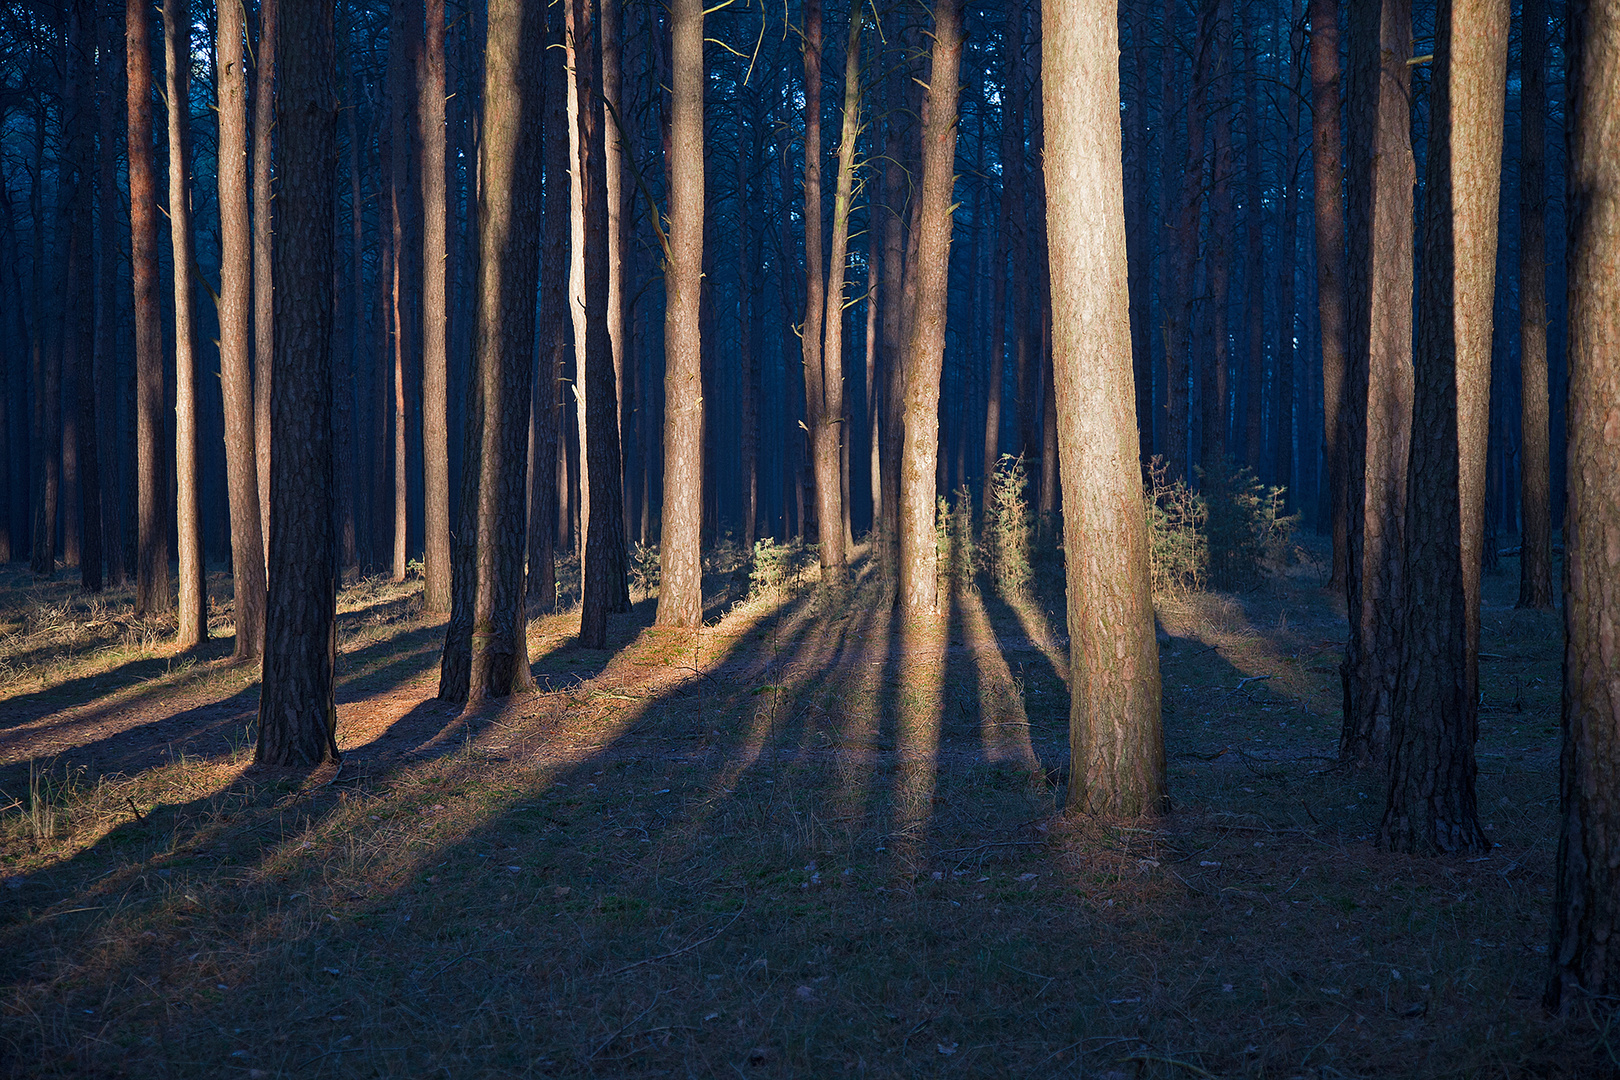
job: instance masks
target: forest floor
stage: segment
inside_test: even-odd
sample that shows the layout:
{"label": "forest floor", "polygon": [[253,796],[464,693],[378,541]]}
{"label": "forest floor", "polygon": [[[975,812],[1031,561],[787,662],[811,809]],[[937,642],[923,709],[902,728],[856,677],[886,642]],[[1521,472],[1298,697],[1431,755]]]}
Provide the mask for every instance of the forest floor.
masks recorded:
{"label": "forest floor", "polygon": [[229,580],[214,580],[216,642],[177,656],[161,623],[134,619],[128,592],[89,600],[67,578],[37,584],[16,567],[0,574],[0,1074],[15,1076],[1021,1076],[1169,1077],[1611,1076],[1620,1038],[1593,1009],[1557,1021],[1542,1014],[1556,829],[1560,635],[1558,616],[1513,610],[1518,567],[1509,558],[1485,583],[1479,800],[1495,850],[1478,858],[1409,858],[1376,848],[1383,781],[1336,767],[1343,605],[1325,590],[1320,561],[1298,565],[1249,594],[1161,598],[1161,662],[1173,811],[1155,819],[1110,824],[1062,817],[1069,712],[1060,582],[1047,564],[1034,598],[1007,604],[981,578],[934,621],[896,619],[864,563],[844,592],[821,590],[812,571],[753,598],[736,560],[710,576],[710,624],[698,633],[653,629],[651,600],[612,620],[610,652],[577,648],[577,612],[530,623],[537,691],[465,713],[435,700],[443,617],[423,614],[419,586],[363,581],[340,598],[339,768],[301,777],[251,768],[257,669],[229,663]]}

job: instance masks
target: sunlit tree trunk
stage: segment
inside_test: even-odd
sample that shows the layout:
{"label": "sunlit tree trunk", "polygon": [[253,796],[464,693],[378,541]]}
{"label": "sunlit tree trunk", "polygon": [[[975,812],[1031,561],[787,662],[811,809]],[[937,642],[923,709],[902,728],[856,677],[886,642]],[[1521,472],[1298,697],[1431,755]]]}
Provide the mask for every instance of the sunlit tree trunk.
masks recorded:
{"label": "sunlit tree trunk", "polygon": [[1543,609],[1553,606],[1551,535],[1546,269],[1546,182],[1544,116],[1546,108],[1547,12],[1543,0],[1525,0],[1522,11],[1521,89],[1520,313],[1521,355],[1521,452],[1522,528],[1518,606]]}
{"label": "sunlit tree trunk", "polygon": [[922,169],[920,203],[916,226],[916,255],[909,274],[915,278],[915,303],[906,350],[903,445],[901,455],[899,604],[910,615],[930,614],[935,610],[937,593],[937,557],[935,527],[936,467],[939,444],[939,395],[945,338],[949,255],[951,239],[959,71],[963,45],[958,0],[936,0],[927,93],[922,114]]}
{"label": "sunlit tree trunk", "polygon": [[275,204],[273,199],[276,135],[276,76],[279,5],[282,0],[260,0],[258,45],[255,72],[253,129],[253,282],[255,443],[262,533],[268,546],[270,503],[271,414],[270,407],[275,353],[273,263]]}
{"label": "sunlit tree trunk", "polygon": [[581,106],[576,72],[581,61],[579,51],[583,33],[578,21],[580,8],[570,0],[563,0],[566,7],[565,55],[567,68],[567,119],[570,143],[570,253],[568,307],[573,329],[573,377],[570,387],[577,438],[573,471],[577,474],[572,493],[574,500],[571,517],[577,524],[573,534],[576,558],[583,569],[591,507],[589,475],[590,463],[584,449],[588,439],[587,386],[584,378],[587,332],[585,265],[585,228],[583,194],[582,147],[580,142]]}
{"label": "sunlit tree trunk", "polygon": [[702,626],[700,542],[704,479],[702,355],[699,310],[704,240],[703,0],[675,0],[671,10],[671,105],[668,144],[669,178],[669,246],[666,270],[664,470],[660,584],[656,620],[659,625],[694,628]]}
{"label": "sunlit tree trunk", "polygon": [[445,0],[426,0],[425,40],[417,76],[418,108],[422,153],[420,176],[423,204],[422,401],[424,544],[424,607],[430,612],[447,612],[451,605],[449,461],[448,456],[448,333],[450,296],[447,266],[449,233],[446,147]]}
{"label": "sunlit tree trunk", "polygon": [[1381,831],[1382,843],[1395,850],[1423,853],[1488,851],[1490,846],[1479,820],[1475,793],[1478,690],[1479,584],[1491,364],[1491,347],[1509,12],[1507,0],[1440,0],[1424,206],[1424,259],[1419,296],[1412,445],[1407,483],[1404,615],[1391,716],[1388,800]]}
{"label": "sunlit tree trunk", "polygon": [[[860,32],[863,17],[862,0],[852,0],[846,54],[843,111],[836,175],[823,326],[824,344],[820,354],[824,444],[817,445],[818,459],[831,456],[837,480],[837,515],[830,519],[824,517],[823,535],[830,529],[836,532],[838,565],[846,564],[853,539],[851,533],[848,465],[850,444],[843,389],[843,338],[848,244],[856,165],[856,142],[861,129]],[[822,546],[824,560],[828,542],[824,535]]]}
{"label": "sunlit tree trunk", "polygon": [[190,16],[188,0],[165,0],[163,15],[169,111],[169,215],[173,250],[176,388],[176,486],[179,570],[178,643],[182,649],[194,646],[207,637],[207,608],[200,523],[195,336],[191,281],[195,260],[195,240],[191,224],[189,97],[191,55]]}
{"label": "sunlit tree trunk", "polygon": [[1412,397],[1413,193],[1415,170],[1410,135],[1411,0],[1383,0],[1382,4],[1355,5],[1350,12],[1349,286],[1351,319],[1344,406],[1348,418],[1344,449],[1349,489],[1348,638],[1342,670],[1344,697],[1340,757],[1361,767],[1381,765],[1387,744],[1390,706],[1400,651],[1400,626],[1403,601],[1404,529]]}
{"label": "sunlit tree trunk", "polygon": [[1620,618],[1620,577],[1614,573],[1615,538],[1620,535],[1620,470],[1616,470],[1614,434],[1620,391],[1620,352],[1614,343],[1620,308],[1620,130],[1620,7],[1602,1],[1570,5],[1567,81],[1571,115],[1567,198],[1573,214],[1569,258],[1569,363],[1564,670],[1560,780],[1560,838],[1557,857],[1551,973],[1543,1004],[1559,1012],[1590,1007],[1620,992],[1620,806],[1620,702],[1616,695],[1613,627]]}
{"label": "sunlit tree trunk", "polygon": [[1046,140],[1047,214],[1051,259],[1054,373],[1065,512],[1064,535],[1071,673],[1069,810],[1131,817],[1163,809],[1166,794],[1165,761],[1160,714],[1160,687],[1133,398],[1119,101],[1118,22],[1114,3],[1093,2],[1043,5],[1044,96],[1064,106],[1048,110]]}
{"label": "sunlit tree trunk", "polygon": [[531,685],[524,616],[525,454],[529,422],[541,211],[544,9],[520,0],[493,0],[489,6],[483,100],[502,105],[484,109],[480,139],[480,251],[473,382],[469,403],[453,607],[441,666],[440,699],[458,702],[504,696]]}
{"label": "sunlit tree trunk", "polygon": [[331,285],[335,248],[335,190],[332,173],[337,151],[337,106],[333,6],[323,0],[278,0],[284,4],[279,88],[279,161],[278,234],[273,255],[275,346],[271,426],[276,443],[272,461],[266,641],[259,709],[258,763],[303,767],[338,759],[334,687],[336,579],[333,505],[330,374],[333,310]]}
{"label": "sunlit tree trunk", "polygon": [[1332,535],[1331,589],[1345,588],[1348,556],[1348,477],[1342,408],[1345,391],[1348,313],[1346,286],[1344,175],[1341,163],[1338,7],[1336,0],[1309,0],[1312,107],[1312,148],[1315,183],[1315,253],[1323,391],[1323,453],[1329,476],[1324,520]]}
{"label": "sunlit tree trunk", "polygon": [[390,33],[387,76],[389,105],[390,147],[386,205],[391,227],[392,273],[390,294],[393,427],[393,492],[392,581],[404,582],[408,569],[410,467],[408,433],[410,396],[407,385],[411,372],[415,324],[410,295],[408,235],[410,231],[411,90],[417,29],[414,16],[419,7],[410,0],[397,0],[390,6]]}
{"label": "sunlit tree trunk", "polygon": [[228,497],[234,589],[235,658],[243,659],[262,656],[266,591],[255,443],[252,382],[249,361],[251,318],[252,252],[247,167],[247,81],[244,63],[245,17],[241,3],[225,0],[218,7],[216,76],[219,120],[218,191],[221,232],[220,296],[218,305],[221,391],[223,401]]}

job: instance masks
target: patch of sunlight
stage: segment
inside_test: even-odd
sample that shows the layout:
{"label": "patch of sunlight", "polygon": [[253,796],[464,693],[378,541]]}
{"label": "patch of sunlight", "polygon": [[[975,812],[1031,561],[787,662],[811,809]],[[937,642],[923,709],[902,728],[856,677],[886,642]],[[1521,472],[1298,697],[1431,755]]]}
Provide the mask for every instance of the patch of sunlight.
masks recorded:
{"label": "patch of sunlight", "polygon": [[[1014,762],[1034,770],[1040,766],[1030,738],[1030,727],[1020,686],[1016,683],[1005,657],[995,643],[996,639],[980,595],[975,590],[962,590],[957,600],[965,640],[984,643],[971,650],[977,670],[980,735],[986,760],[992,762]],[[1059,668],[1066,676],[1066,668]]]}
{"label": "patch of sunlight", "polygon": [[[1046,657],[1054,671],[1061,679],[1067,690],[1070,684],[1069,658],[1065,650],[1059,646],[1060,632],[1052,624],[1035,600],[1028,598],[1018,598],[1009,603],[1030,641]],[[1066,626],[1061,633],[1066,635]]]}

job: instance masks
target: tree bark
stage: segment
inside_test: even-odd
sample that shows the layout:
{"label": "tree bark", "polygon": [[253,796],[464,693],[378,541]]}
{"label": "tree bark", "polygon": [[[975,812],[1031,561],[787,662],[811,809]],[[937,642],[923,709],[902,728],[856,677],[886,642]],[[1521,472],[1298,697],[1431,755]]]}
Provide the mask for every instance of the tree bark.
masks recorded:
{"label": "tree bark", "polygon": [[669,134],[669,248],[666,272],[664,469],[660,583],[656,619],[658,625],[696,628],[703,625],[700,548],[704,478],[702,348],[699,305],[704,245],[704,213],[703,0],[675,0],[671,10],[671,104]]}
{"label": "tree bark", "polygon": [[1545,184],[1546,180],[1544,119],[1546,110],[1547,12],[1543,0],[1525,0],[1522,10],[1523,28],[1521,59],[1521,189],[1520,218],[1521,451],[1522,527],[1518,606],[1540,609],[1552,608],[1551,514],[1547,335]]}
{"label": "tree bark", "polygon": [[1070,780],[1067,801],[1069,811],[1131,817],[1165,808],[1165,762],[1160,714],[1160,686],[1134,410],[1118,83],[1118,21],[1113,3],[1045,4],[1042,17],[1045,58],[1043,94],[1065,105],[1047,114],[1047,231],[1051,246],[1054,375],[1064,500],[1068,627],[1071,641]]}
{"label": "tree bark", "polygon": [[273,263],[275,205],[273,192],[276,108],[276,76],[279,6],[282,0],[259,0],[259,37],[255,71],[253,133],[253,278],[255,449],[260,492],[261,531],[268,551],[270,505],[271,401],[275,347],[273,312],[274,308]]}
{"label": "tree bark", "polygon": [[567,260],[571,218],[568,176],[570,136],[567,124],[567,75],[563,50],[565,18],[558,11],[548,11],[542,76],[544,101],[543,130],[544,177],[551,178],[545,189],[541,265],[541,304],[538,344],[539,369],[534,385],[531,409],[535,448],[530,507],[527,602],[544,612],[554,611],[557,601],[555,562],[559,504],[558,466],[561,434],[560,393],[567,346],[568,302]]}
{"label": "tree bark", "polygon": [[958,0],[936,0],[928,88],[922,114],[922,184],[916,227],[916,255],[908,275],[915,278],[915,300],[905,360],[905,403],[900,492],[900,606],[907,615],[933,614],[937,598],[937,558],[935,524],[936,465],[939,448],[939,395],[945,338],[960,65],[963,45]]}
{"label": "tree bark", "polygon": [[1163,300],[1167,388],[1166,392],[1167,428],[1164,441],[1168,480],[1189,479],[1190,408],[1188,363],[1194,302],[1193,285],[1199,250],[1200,205],[1204,190],[1205,162],[1205,132],[1204,103],[1216,52],[1214,41],[1220,5],[1218,0],[1200,0],[1197,31],[1194,39],[1192,81],[1185,104],[1187,144],[1173,242],[1171,297]]}
{"label": "tree bark", "polygon": [[173,253],[176,387],[175,406],[177,530],[179,565],[178,644],[182,649],[196,646],[207,637],[207,604],[200,520],[195,337],[191,282],[195,261],[195,239],[191,224],[189,98],[191,45],[189,0],[165,0],[163,11],[169,116],[169,215]]}
{"label": "tree bark", "polygon": [[169,548],[165,509],[168,501],[165,458],[160,445],[163,437],[164,367],[158,292],[158,195],[153,158],[152,69],[149,20],[146,6],[141,0],[126,0],[126,24],[129,180],[131,225],[131,256],[137,383],[136,424],[137,431],[138,545],[136,576],[136,612],[143,614],[169,611],[173,603],[169,573]]}
{"label": "tree bark", "polygon": [[1478,688],[1479,583],[1497,229],[1509,13],[1507,0],[1440,0],[1425,190],[1423,275],[1419,295],[1412,447],[1407,482],[1404,616],[1391,716],[1389,789],[1380,839],[1393,850],[1417,853],[1488,851],[1490,844],[1480,824],[1475,794]]}
{"label": "tree bark", "polygon": [[1346,392],[1348,307],[1346,285],[1344,174],[1341,162],[1338,8],[1337,0],[1309,0],[1312,107],[1316,269],[1323,392],[1323,453],[1329,476],[1327,523],[1333,542],[1329,589],[1345,588],[1347,584],[1349,488],[1346,454],[1345,416],[1341,412]]}
{"label": "tree bark", "polygon": [[1349,281],[1352,336],[1347,353],[1345,455],[1350,506],[1347,590],[1350,629],[1342,671],[1344,699],[1340,757],[1362,768],[1384,762],[1391,700],[1400,650],[1407,467],[1413,393],[1412,357],[1413,189],[1416,173],[1410,137],[1411,8],[1409,0],[1383,0],[1383,4],[1352,7],[1350,27]]}
{"label": "tree bark", "polygon": [[519,0],[495,0],[489,6],[484,86],[484,100],[502,105],[484,110],[480,139],[479,287],[475,328],[475,373],[469,404],[454,599],[441,668],[440,699],[455,702],[476,702],[532,686],[524,614],[525,452],[529,420],[541,212],[544,8]]}
{"label": "tree bark", "polygon": [[583,240],[586,333],[582,379],[587,391],[581,450],[582,472],[588,471],[590,517],[583,568],[580,644],[585,648],[606,648],[606,615],[629,608],[616,399],[608,309],[609,273],[607,239],[608,212],[605,173],[605,115],[599,91],[602,82],[601,23],[588,19],[584,0],[571,0],[576,23],[575,82],[579,111],[579,167]]}
{"label": "tree bark", "polygon": [[219,125],[218,190],[221,236],[219,319],[220,376],[223,403],[234,595],[235,642],[233,655],[237,660],[262,656],[266,594],[249,355],[251,318],[252,254],[247,167],[247,82],[244,61],[245,18],[242,3],[226,0],[218,7],[217,58],[216,69]]}
{"label": "tree bark", "polygon": [[[1285,489],[1287,502],[1300,506],[1300,493],[1294,490],[1293,458],[1294,444],[1296,338],[1303,336],[1296,315],[1296,290],[1298,206],[1299,200],[1298,139],[1303,77],[1303,30],[1299,15],[1300,0],[1288,0],[1294,14],[1289,53],[1292,70],[1292,87],[1286,98],[1285,155],[1281,176],[1285,189],[1282,201],[1280,229],[1282,238],[1277,269],[1278,312],[1273,435],[1274,464],[1271,482]],[[1300,438],[1303,443],[1307,426],[1302,420]]]}
{"label": "tree bark", "polygon": [[87,0],[74,0],[67,12],[63,131],[64,143],[59,196],[62,213],[60,234],[66,241],[63,265],[68,280],[59,294],[63,300],[62,340],[64,367],[74,386],[75,438],[79,475],[78,504],[67,507],[67,517],[81,521],[79,561],[81,584],[89,592],[100,592],[103,586],[100,470],[97,455],[96,387],[94,380],[93,214],[94,102],[94,5]]}
{"label": "tree bark", "polygon": [[[836,568],[846,565],[853,538],[851,534],[848,461],[850,445],[843,387],[843,339],[848,242],[856,166],[856,143],[861,127],[860,32],[863,15],[861,0],[852,0],[846,54],[844,96],[826,289],[820,380],[824,440],[817,443],[818,481],[830,457],[837,497],[835,517],[824,518],[822,552],[824,568],[828,557],[827,529],[836,531]],[[824,514],[828,508],[824,499],[820,506]]]}
{"label": "tree bark", "polygon": [[1620,350],[1615,339],[1620,320],[1620,280],[1613,271],[1620,258],[1620,134],[1614,119],[1620,112],[1620,12],[1613,3],[1581,2],[1570,5],[1567,80],[1571,116],[1567,200],[1571,216],[1569,263],[1569,362],[1564,671],[1560,776],[1560,837],[1557,859],[1551,972],[1543,1004],[1561,1012],[1620,992],[1620,956],[1615,949],[1620,922],[1620,748],[1612,630],[1620,614],[1620,579],[1614,572],[1614,539],[1620,535],[1620,472],[1615,469],[1614,436],[1620,392]]}
{"label": "tree bark", "polygon": [[102,546],[110,584],[125,585],[129,575],[125,555],[124,531],[128,524],[121,480],[120,455],[117,396],[120,385],[118,336],[119,306],[117,299],[118,269],[118,229],[120,193],[117,181],[118,104],[122,101],[123,49],[116,47],[122,24],[118,4],[108,4],[98,15],[97,103],[99,136],[97,196],[100,230],[97,238],[94,364],[95,393],[97,397],[97,458],[100,468]]}
{"label": "tree bark", "polygon": [[[1223,471],[1222,462],[1226,449],[1229,344],[1228,315],[1231,257],[1227,239],[1235,234],[1230,183],[1232,169],[1230,108],[1220,107],[1215,112],[1211,144],[1211,185],[1209,197],[1210,235],[1213,241],[1206,250],[1206,269],[1210,290],[1208,313],[1213,345],[1202,356],[1200,384],[1200,461],[1206,485]],[[1232,0],[1216,0],[1214,44],[1215,62],[1214,79],[1223,85],[1230,82],[1232,70]]]}
{"label": "tree bark", "polygon": [[[61,442],[61,364],[59,347],[48,330],[51,320],[45,286],[45,245],[44,170],[47,122],[45,99],[41,95],[34,117],[34,143],[30,205],[33,222],[33,325],[30,345],[32,374],[35,388],[33,418],[34,458],[36,465],[31,573],[49,578],[55,571],[57,525],[62,477]],[[52,295],[60,296],[59,288],[52,288]]]}
{"label": "tree bark", "polygon": [[284,35],[279,85],[280,155],[277,241],[273,252],[275,353],[270,425],[276,442],[271,459],[271,517],[265,652],[259,710],[258,763],[303,768],[337,759],[334,683],[336,583],[330,393],[330,356],[333,320],[331,282],[335,252],[335,189],[331,175],[337,152],[333,6],[320,0],[278,0],[286,6],[278,35]]}
{"label": "tree bark", "polygon": [[423,203],[422,418],[425,538],[423,564],[425,610],[446,613],[451,607],[451,561],[448,441],[448,332],[450,294],[447,273],[448,245],[448,202],[446,137],[445,17],[444,0],[426,0],[426,34],[418,74],[418,112],[422,142],[421,185]]}

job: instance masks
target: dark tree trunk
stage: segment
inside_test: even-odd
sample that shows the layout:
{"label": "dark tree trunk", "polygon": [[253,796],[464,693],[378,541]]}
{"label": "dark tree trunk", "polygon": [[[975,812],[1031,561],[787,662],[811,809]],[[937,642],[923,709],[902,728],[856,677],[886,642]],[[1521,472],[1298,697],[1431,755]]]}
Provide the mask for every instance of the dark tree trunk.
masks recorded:
{"label": "dark tree trunk", "polygon": [[100,231],[97,238],[94,365],[94,379],[97,402],[97,458],[100,468],[102,546],[109,582],[115,586],[127,584],[129,569],[126,562],[124,532],[128,522],[121,478],[131,474],[119,466],[120,454],[117,394],[120,386],[118,336],[118,230],[120,194],[117,178],[118,106],[123,102],[123,49],[117,46],[122,27],[121,8],[109,3],[98,18],[97,102],[99,131],[97,198]]}
{"label": "dark tree trunk", "polygon": [[191,201],[189,97],[191,56],[191,20],[188,0],[165,0],[163,15],[169,113],[169,214],[174,268],[176,494],[179,585],[178,644],[183,649],[195,646],[207,638],[207,606],[200,515],[200,476],[198,452],[195,328],[191,286],[195,260],[195,240],[191,220]]}
{"label": "dark tree trunk", "polygon": [[568,341],[567,276],[570,218],[568,171],[570,138],[567,127],[567,97],[563,18],[559,11],[548,14],[542,76],[544,107],[542,122],[545,188],[541,266],[541,307],[537,349],[539,364],[531,403],[535,450],[533,474],[531,478],[527,602],[543,612],[553,611],[557,600],[555,561],[559,506],[558,465],[561,433],[560,394]]}
{"label": "dark tree trunk", "polygon": [[1620,174],[1620,13],[1613,4],[1577,2],[1569,8],[1568,95],[1571,116],[1567,190],[1572,224],[1569,257],[1569,365],[1564,670],[1560,780],[1560,818],[1551,973],[1544,1000],[1549,1009],[1568,1011],[1620,994],[1620,830],[1620,750],[1613,654],[1613,628],[1620,615],[1620,577],[1614,574],[1614,537],[1620,534],[1620,470],[1615,469],[1613,409],[1620,396],[1620,354],[1614,347],[1614,329],[1620,322],[1620,203],[1614,197]]}
{"label": "dark tree trunk", "polygon": [[669,247],[666,271],[664,472],[660,586],[656,620],[659,625],[695,628],[702,626],[702,579],[700,549],[704,479],[704,400],[699,308],[704,248],[703,0],[675,0],[671,12],[671,101],[669,143]]}
{"label": "dark tree trunk", "polygon": [[279,0],[286,7],[279,32],[284,38],[279,82],[280,192],[277,201],[278,238],[274,250],[275,377],[270,418],[276,444],[272,458],[266,645],[260,696],[257,762],[299,768],[337,759],[334,683],[336,584],[330,394],[330,356],[333,320],[331,282],[335,255],[335,188],[331,175],[337,152],[333,6],[320,0]]}
{"label": "dark tree trunk", "polygon": [[[1228,311],[1231,262],[1230,238],[1234,238],[1234,214],[1231,193],[1231,109],[1222,107],[1215,112],[1211,146],[1210,235],[1213,242],[1207,248],[1206,263],[1210,289],[1209,320],[1213,341],[1202,357],[1200,388],[1200,462],[1207,484],[1222,470],[1227,425],[1229,344]],[[1230,84],[1232,69],[1232,0],[1217,0],[1215,19],[1215,78],[1220,85]]]}
{"label": "dark tree trunk", "polygon": [[1323,392],[1323,454],[1328,473],[1325,523],[1332,535],[1332,559],[1329,589],[1345,588],[1347,583],[1349,490],[1344,404],[1346,399],[1348,308],[1346,277],[1344,174],[1341,164],[1338,5],[1335,0],[1309,0],[1315,219],[1316,269]]}
{"label": "dark tree trunk", "polygon": [[946,326],[960,64],[963,46],[958,0],[936,0],[928,88],[922,114],[922,180],[916,226],[916,254],[908,275],[915,279],[915,301],[905,357],[905,408],[901,459],[899,604],[904,612],[914,615],[933,614],[937,597],[937,558],[935,524],[935,479],[939,440],[939,399]]}
{"label": "dark tree trunk", "polygon": [[1412,394],[1413,192],[1415,169],[1410,138],[1410,57],[1412,24],[1410,0],[1383,0],[1382,4],[1353,6],[1350,24],[1349,282],[1351,320],[1344,403],[1347,417],[1344,449],[1349,491],[1348,638],[1342,672],[1344,699],[1340,755],[1360,768],[1382,764],[1388,736],[1390,707],[1400,649],[1400,618],[1403,602],[1404,528]]}
{"label": "dark tree trunk", "polygon": [[578,103],[579,165],[583,238],[586,335],[582,379],[586,389],[585,437],[580,451],[588,479],[590,522],[586,533],[580,642],[585,648],[606,648],[606,615],[629,608],[616,399],[608,309],[609,272],[607,242],[608,211],[605,172],[605,111],[598,90],[602,81],[600,23],[588,19],[583,0],[572,0],[576,35],[575,80]]}
{"label": "dark tree trunk", "polygon": [[98,466],[96,391],[94,376],[93,216],[94,100],[94,5],[88,0],[74,0],[67,12],[67,25],[63,130],[65,143],[60,182],[61,236],[66,237],[65,288],[59,293],[63,300],[62,343],[65,370],[74,385],[75,437],[79,475],[78,504],[67,507],[67,517],[81,521],[81,542],[78,559],[82,587],[96,593],[103,587],[100,471]]}
{"label": "dark tree trunk", "polygon": [[1064,498],[1068,625],[1071,642],[1070,778],[1066,806],[1072,811],[1127,817],[1160,811],[1166,799],[1165,759],[1160,714],[1160,681],[1154,624],[1132,379],[1118,80],[1118,21],[1112,2],[1044,5],[1045,97],[1065,104],[1047,113],[1047,232],[1052,245],[1053,353]]}
{"label": "dark tree trunk", "polygon": [[1380,840],[1394,850],[1419,853],[1488,851],[1490,846],[1479,821],[1475,793],[1478,690],[1479,579],[1498,210],[1509,12],[1507,0],[1440,0],[1425,189],[1423,270],[1419,295],[1412,447],[1407,482],[1404,616],[1390,727],[1390,784]]}
{"label": "dark tree trunk", "polygon": [[[1292,91],[1285,99],[1286,120],[1284,161],[1280,175],[1285,188],[1282,201],[1276,290],[1278,301],[1277,350],[1275,361],[1275,411],[1273,425],[1273,483],[1287,490],[1287,499],[1293,506],[1300,506],[1301,494],[1293,489],[1296,336],[1303,336],[1296,318],[1297,223],[1299,198],[1298,137],[1303,76],[1303,33],[1299,15],[1300,0],[1288,0],[1295,14],[1289,52],[1292,69]],[[1308,427],[1302,420],[1300,440],[1303,445]],[[1263,278],[1257,278],[1256,285],[1263,285]]]}
{"label": "dark tree trunk", "polygon": [[127,0],[126,19],[129,184],[131,225],[131,262],[137,382],[136,423],[137,434],[138,546],[136,577],[136,611],[143,614],[169,611],[172,606],[167,519],[168,489],[163,448],[164,366],[158,290],[158,195],[154,165],[152,100],[153,78],[148,11],[142,0]]}
{"label": "dark tree trunk", "polygon": [[242,659],[262,656],[266,587],[257,474],[251,373],[249,363],[251,316],[251,236],[247,166],[247,83],[244,61],[245,18],[241,5],[228,2],[218,8],[216,79],[219,123],[218,190],[221,231],[220,299],[218,304],[220,363],[234,588],[235,658]]}
{"label": "dark tree trunk", "polygon": [[1521,476],[1523,521],[1518,606],[1549,610],[1553,604],[1552,579],[1547,331],[1545,190],[1546,184],[1544,117],[1546,108],[1547,12],[1543,0],[1524,0],[1522,12],[1521,94],[1520,309],[1521,359]]}
{"label": "dark tree trunk", "polygon": [[[34,459],[36,466],[31,570],[34,575],[48,577],[54,574],[56,557],[56,537],[61,481],[61,357],[57,336],[47,332],[52,320],[45,287],[44,157],[46,142],[46,108],[42,95],[35,114],[32,179],[30,196],[33,240],[31,367],[35,390],[33,416]],[[51,296],[61,296],[59,287],[52,287]],[[53,286],[59,285],[53,274]]]}
{"label": "dark tree trunk", "polygon": [[1197,32],[1194,38],[1192,84],[1185,102],[1187,143],[1172,248],[1172,292],[1163,302],[1167,389],[1166,393],[1167,429],[1165,436],[1167,472],[1169,480],[1190,479],[1188,466],[1190,412],[1188,368],[1194,298],[1193,291],[1199,248],[1200,204],[1204,190],[1205,134],[1204,100],[1217,51],[1214,42],[1220,6],[1219,0],[1200,0]]}

